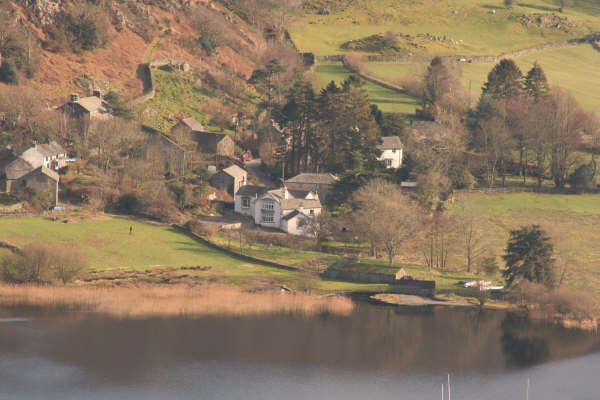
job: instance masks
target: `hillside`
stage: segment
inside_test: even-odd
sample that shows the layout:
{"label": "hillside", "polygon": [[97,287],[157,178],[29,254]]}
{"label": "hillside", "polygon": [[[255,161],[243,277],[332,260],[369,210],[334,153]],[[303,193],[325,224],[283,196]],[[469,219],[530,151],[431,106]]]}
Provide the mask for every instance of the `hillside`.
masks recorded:
{"label": "hillside", "polygon": [[[600,107],[600,99],[589,89],[589,80],[598,74],[594,66],[600,62],[600,55],[597,45],[570,43],[600,31],[600,3],[590,0],[575,1],[560,12],[557,3],[551,0],[535,0],[528,2],[517,2],[508,10],[502,1],[487,2],[482,0],[442,1],[423,0],[419,1],[389,0],[381,1],[343,1],[311,0],[306,3],[303,14],[290,24],[289,29],[292,40],[300,50],[316,53],[321,62],[330,62],[325,57],[355,52],[371,56],[371,61],[366,63],[366,72],[390,84],[399,85],[406,78],[412,79],[423,73],[432,56],[453,56],[470,61],[460,64],[461,80],[473,99],[478,98],[483,81],[499,57],[517,55],[516,62],[526,72],[538,60],[547,72],[550,84],[559,85],[573,92],[585,108],[592,111]],[[412,108],[405,105],[406,94],[396,92],[386,103],[386,110],[405,113]],[[316,71],[318,85],[331,76],[328,65]],[[337,80],[341,79],[342,73],[338,72]]]}
{"label": "hillside", "polygon": [[[36,71],[31,78],[23,69],[19,75],[21,83],[37,90],[49,104],[59,104],[72,92],[88,95],[92,87],[98,87],[105,91],[115,90],[127,99],[131,99],[142,94],[145,85],[140,70],[140,65],[154,59],[167,59],[190,63],[193,73],[218,73],[226,75],[229,80],[245,81],[253,71],[264,47],[264,42],[261,34],[256,34],[256,29],[219,3],[208,1],[196,1],[185,3],[176,0],[133,2],[83,2],[76,0],[55,3],[49,0],[32,3],[24,0],[12,0],[0,6],[0,15],[12,22],[17,38],[27,37],[31,39]],[[83,15],[93,23],[98,32],[100,40],[89,48],[77,47],[69,41],[68,33],[73,30],[69,23]],[[166,120],[180,115],[164,115],[163,122],[156,124],[161,128]],[[197,107],[191,113],[189,109],[187,115],[199,114]],[[204,93],[204,101],[213,96],[209,93]]]}

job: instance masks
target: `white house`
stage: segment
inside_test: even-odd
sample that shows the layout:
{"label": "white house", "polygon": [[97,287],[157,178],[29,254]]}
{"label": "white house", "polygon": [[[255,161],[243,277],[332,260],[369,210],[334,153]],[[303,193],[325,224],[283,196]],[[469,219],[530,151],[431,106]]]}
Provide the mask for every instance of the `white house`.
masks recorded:
{"label": "white house", "polygon": [[380,161],[384,161],[386,168],[399,168],[402,166],[403,152],[403,144],[398,136],[391,136],[387,137],[382,137],[382,143],[377,148],[382,152],[378,159]]}
{"label": "white house", "polygon": [[291,234],[310,235],[310,218],[320,215],[322,206],[317,193],[310,191],[301,191],[289,190],[285,187],[271,190],[258,186],[247,185],[240,188],[234,197],[235,211],[241,214],[253,217],[256,224],[264,227],[268,227],[282,230]]}

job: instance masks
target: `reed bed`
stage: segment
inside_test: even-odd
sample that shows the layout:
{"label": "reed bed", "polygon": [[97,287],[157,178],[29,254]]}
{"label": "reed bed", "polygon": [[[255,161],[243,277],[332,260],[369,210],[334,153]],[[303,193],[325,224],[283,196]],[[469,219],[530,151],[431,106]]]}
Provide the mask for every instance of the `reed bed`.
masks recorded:
{"label": "reed bed", "polygon": [[58,309],[94,311],[122,318],[143,318],[157,316],[163,317],[176,316],[197,317],[214,315],[229,316],[261,315],[277,313],[286,313],[303,316],[309,316],[325,312],[341,315],[347,315],[352,312],[354,305],[350,299],[339,296],[324,297],[301,293],[271,292],[245,292],[235,287],[212,284],[191,287],[184,285],[155,285],[131,287],[60,286],[19,285],[0,284],[0,306],[9,307],[25,306]]}

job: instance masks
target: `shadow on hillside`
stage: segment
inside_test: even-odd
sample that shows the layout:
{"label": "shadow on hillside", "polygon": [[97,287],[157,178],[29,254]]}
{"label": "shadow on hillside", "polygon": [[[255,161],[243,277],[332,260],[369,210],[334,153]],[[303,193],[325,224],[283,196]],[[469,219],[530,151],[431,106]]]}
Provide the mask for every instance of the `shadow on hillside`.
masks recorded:
{"label": "shadow on hillside", "polygon": [[552,12],[559,12],[559,7],[555,7],[539,5],[535,4],[525,3],[518,3],[516,4],[520,7],[529,8],[541,11]]}

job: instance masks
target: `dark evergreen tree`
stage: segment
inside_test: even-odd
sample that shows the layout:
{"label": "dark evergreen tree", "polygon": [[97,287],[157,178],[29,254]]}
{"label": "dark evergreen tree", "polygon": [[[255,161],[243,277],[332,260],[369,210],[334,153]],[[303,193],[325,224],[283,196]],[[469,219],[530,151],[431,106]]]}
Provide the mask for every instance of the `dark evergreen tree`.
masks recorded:
{"label": "dark evergreen tree", "polygon": [[511,231],[506,250],[506,253],[503,258],[506,264],[506,269],[502,272],[509,285],[520,278],[549,286],[553,286],[555,282],[554,269],[553,246],[549,238],[543,230],[537,225],[521,227],[520,229]]}
{"label": "dark evergreen tree", "polygon": [[0,81],[6,83],[11,84],[18,85],[19,81],[15,66],[11,60],[3,60],[0,69]]}
{"label": "dark evergreen tree", "polygon": [[523,92],[522,78],[523,79],[522,73],[514,61],[510,59],[503,59],[494,67],[488,75],[488,79],[483,88],[482,87],[483,93],[497,100],[516,96]]}
{"label": "dark evergreen tree", "polygon": [[544,71],[539,63],[535,62],[531,70],[529,70],[525,78],[525,83],[524,88],[526,93],[533,97],[537,101],[541,97],[548,93],[549,87],[547,79]]}

